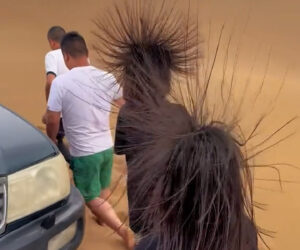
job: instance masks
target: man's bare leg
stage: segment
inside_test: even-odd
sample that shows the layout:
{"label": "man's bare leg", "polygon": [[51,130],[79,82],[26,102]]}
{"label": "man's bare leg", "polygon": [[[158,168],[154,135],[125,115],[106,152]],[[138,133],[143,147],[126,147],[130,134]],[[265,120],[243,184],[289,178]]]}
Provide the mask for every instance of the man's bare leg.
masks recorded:
{"label": "man's bare leg", "polygon": [[99,197],[87,203],[87,205],[90,209],[94,215],[102,221],[119,235],[122,237],[126,244],[129,250],[130,249],[134,249],[135,242],[134,241],[134,237],[129,228],[121,222],[114,210],[109,203],[105,200]]}
{"label": "man's bare leg", "polygon": [[[105,188],[107,189],[103,189],[100,194],[99,198],[101,198],[106,201],[108,201],[109,197],[110,199],[111,193],[111,192],[109,188]],[[102,219],[98,217],[96,217],[96,221],[100,226],[104,226],[104,223]]]}

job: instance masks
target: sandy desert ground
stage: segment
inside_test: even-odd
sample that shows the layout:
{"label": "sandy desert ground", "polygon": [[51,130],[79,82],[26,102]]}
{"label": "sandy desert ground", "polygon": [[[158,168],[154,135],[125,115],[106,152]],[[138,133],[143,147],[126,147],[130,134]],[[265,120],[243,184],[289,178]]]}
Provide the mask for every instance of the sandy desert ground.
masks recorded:
{"label": "sandy desert ground", "polygon": [[[209,28],[211,22],[211,52],[222,23],[226,24],[224,40],[228,39],[228,34],[234,34],[233,46],[237,47],[240,40],[239,58],[236,78],[238,82],[245,82],[248,74],[254,64],[250,89],[255,93],[255,89],[259,88],[264,72],[268,72],[260,102],[254,106],[246,103],[243,117],[245,126],[249,125],[248,121],[262,113],[275,108],[265,122],[260,132],[267,135],[279,127],[290,118],[300,115],[300,87],[299,83],[300,75],[300,33],[299,29],[300,17],[300,3],[296,0],[251,0],[247,1],[229,0],[198,0],[199,4],[200,30],[202,29],[204,41],[204,54],[210,54],[207,48]],[[85,36],[90,46],[93,42],[93,37],[91,33],[95,28],[92,19],[100,16],[113,5],[113,1],[97,0],[0,0],[0,66],[1,72],[0,95],[0,103],[6,106],[20,114],[36,126],[42,126],[41,117],[46,107],[44,95],[44,57],[48,49],[46,34],[49,27],[53,25],[60,25],[69,30],[77,30]],[[298,250],[300,243],[300,170],[294,167],[283,165],[279,167],[282,180],[282,189],[275,179],[277,174],[267,169],[255,169],[255,201],[265,204],[262,210],[257,210],[257,221],[260,226],[275,233],[273,238],[265,237],[266,241],[273,250]],[[300,167],[300,134],[296,132],[300,124],[297,120],[281,134],[286,135],[293,132],[297,133],[261,156],[256,161],[267,163],[287,163]],[[100,228],[91,218],[91,214],[87,212],[86,234],[80,250],[94,250],[98,249],[111,250],[125,249],[120,239],[106,228]],[[122,196],[125,186],[123,181],[116,189],[112,198],[113,203],[118,201],[122,197],[116,206],[117,213],[125,220],[127,206],[126,197]],[[114,184],[124,170],[123,158],[116,158],[114,168]],[[188,0],[178,0],[177,7],[183,9],[187,7]],[[284,78],[285,83],[277,100],[273,102]],[[91,50],[91,61],[96,64],[95,56]],[[218,79],[218,70],[214,77]],[[237,96],[240,88],[236,88]]]}

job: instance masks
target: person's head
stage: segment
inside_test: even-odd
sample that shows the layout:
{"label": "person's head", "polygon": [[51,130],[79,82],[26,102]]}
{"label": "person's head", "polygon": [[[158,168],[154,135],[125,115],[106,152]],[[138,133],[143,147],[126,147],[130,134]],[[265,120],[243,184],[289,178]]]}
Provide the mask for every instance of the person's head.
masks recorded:
{"label": "person's head", "polygon": [[[124,97],[127,102],[133,101],[142,102],[147,98],[164,99],[170,93],[171,87],[171,81],[178,75],[190,75],[196,64],[196,59],[200,56],[196,49],[199,40],[197,38],[196,29],[188,29],[189,25],[193,25],[192,21],[183,15],[178,15],[164,4],[152,5],[150,1],[144,1],[141,5],[134,1],[129,4],[125,0],[124,7],[120,5],[116,8],[116,14],[110,14],[96,23],[101,32],[95,32],[96,38],[99,39],[99,43],[95,43],[94,47],[96,51],[101,57],[109,71],[114,73],[118,82],[123,88],[123,93]],[[152,12],[157,7],[157,11]]]}
{"label": "person's head", "polygon": [[129,101],[146,98],[146,95],[152,96],[165,98],[168,93],[169,93],[171,85],[171,54],[169,50],[160,44],[154,43],[145,44],[142,43],[138,44],[131,44],[127,59],[128,63],[124,66],[124,78],[123,82],[124,94],[124,98]]}
{"label": "person's head", "polygon": [[53,50],[58,49],[60,48],[60,44],[62,39],[66,33],[64,29],[60,26],[53,26],[48,30],[47,37],[50,47]]}
{"label": "person's head", "polygon": [[68,32],[63,38],[61,42],[61,48],[66,66],[70,69],[74,67],[80,66],[84,66],[88,61],[88,51],[86,43],[84,39],[79,33],[75,32]]}

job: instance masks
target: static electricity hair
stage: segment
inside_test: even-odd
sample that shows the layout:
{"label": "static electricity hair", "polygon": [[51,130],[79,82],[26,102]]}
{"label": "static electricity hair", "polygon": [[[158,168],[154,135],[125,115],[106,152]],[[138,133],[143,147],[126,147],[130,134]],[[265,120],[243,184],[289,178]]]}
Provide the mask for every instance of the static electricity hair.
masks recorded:
{"label": "static electricity hair", "polygon": [[[105,17],[96,21],[95,41],[94,48],[108,71],[114,74],[123,88],[126,103],[121,115],[124,122],[117,128],[126,144],[121,151],[132,156],[128,162],[128,180],[135,183],[135,201],[131,206],[139,215],[145,237],[151,237],[157,241],[157,250],[254,250],[258,248],[257,241],[264,232],[255,224],[253,193],[253,178],[250,159],[272,147],[269,146],[255,153],[248,152],[245,148],[261,124],[264,117],[260,118],[248,137],[241,130],[238,114],[232,114],[230,102],[234,100],[231,86],[225,99],[224,85],[216,85],[218,91],[212,90],[212,74],[222,35],[221,31],[212,66],[208,69],[202,78],[203,65],[201,61],[203,57],[200,49],[201,41],[198,34],[198,26],[192,22],[188,14],[177,15],[173,7],[169,8],[164,0],[158,9],[152,2],[131,1],[123,6],[119,5]],[[273,136],[291,122],[291,120],[261,142],[258,147],[268,143]],[[220,91],[220,102],[217,109],[213,102]]]}
{"label": "static electricity hair", "polygon": [[[94,47],[101,60],[109,71],[115,75],[119,84],[124,88],[124,97],[127,101],[138,100],[143,101],[144,98],[151,97],[155,95],[166,96],[170,90],[171,84],[171,73],[178,73],[185,74],[194,68],[194,63],[197,56],[197,34],[194,27],[188,24],[189,21],[183,16],[174,16],[164,10],[164,3],[160,8],[156,8],[150,0],[148,3],[134,4],[125,3],[122,10],[116,7],[114,12],[109,12],[105,18],[97,20],[95,23],[98,29],[94,33],[97,40]],[[160,79],[160,84],[154,84],[153,78]],[[157,10],[150,13],[147,9]]]}

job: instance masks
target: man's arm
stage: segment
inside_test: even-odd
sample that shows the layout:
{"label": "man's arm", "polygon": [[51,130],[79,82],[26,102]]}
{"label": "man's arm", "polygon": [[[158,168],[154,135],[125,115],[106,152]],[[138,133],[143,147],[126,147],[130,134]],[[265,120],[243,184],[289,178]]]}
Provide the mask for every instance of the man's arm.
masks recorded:
{"label": "man's arm", "polygon": [[56,144],[57,142],[56,138],[59,128],[60,118],[61,112],[56,112],[48,110],[47,109],[46,117],[47,115],[47,120],[46,129],[48,137]]}
{"label": "man's arm", "polygon": [[45,90],[46,100],[48,100],[50,89],[52,82],[56,76],[58,71],[57,66],[57,61],[55,55],[51,52],[50,52],[46,54],[45,59],[45,65],[46,79],[46,83]]}
{"label": "man's arm", "polygon": [[48,101],[48,99],[49,95],[52,82],[55,78],[56,76],[54,74],[50,73],[49,72],[46,76],[46,84],[45,89],[46,101]]}
{"label": "man's arm", "polygon": [[110,91],[109,95],[112,99],[113,103],[119,107],[120,108],[125,104],[125,100],[123,98],[123,90],[117,82],[117,81],[113,75],[111,73],[107,79],[107,80],[110,81],[109,93]]}
{"label": "man's arm", "polygon": [[48,102],[48,108],[46,114],[46,126],[47,134],[52,141],[56,143],[56,137],[59,129],[60,117],[62,110],[62,92],[61,87],[60,89],[61,84],[57,84],[59,80],[59,77],[53,81],[50,92]]}

